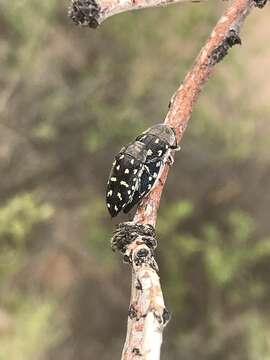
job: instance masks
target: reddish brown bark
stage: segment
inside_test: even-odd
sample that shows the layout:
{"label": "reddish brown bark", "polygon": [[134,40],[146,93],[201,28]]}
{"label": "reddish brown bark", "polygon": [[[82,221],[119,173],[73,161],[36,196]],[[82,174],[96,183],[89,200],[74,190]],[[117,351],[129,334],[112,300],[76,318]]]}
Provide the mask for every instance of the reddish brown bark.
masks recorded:
{"label": "reddish brown bark", "polygon": [[[205,45],[200,52],[191,70],[186,76],[183,82],[172,98],[169,111],[164,122],[175,129],[177,136],[178,143],[180,143],[188,124],[195,103],[203,87],[213,72],[216,64],[222,59],[222,55],[226,56],[226,50],[237,42],[229,46],[227,40],[230,35],[237,36],[244,20],[251,10],[257,4],[252,0],[235,0],[221,18],[213,30]],[[144,199],[139,206],[134,219],[136,223],[150,224],[155,226],[157,218],[157,212],[159,207],[161,195],[169,172],[169,166],[167,163],[161,176],[161,180],[153,190]]]}

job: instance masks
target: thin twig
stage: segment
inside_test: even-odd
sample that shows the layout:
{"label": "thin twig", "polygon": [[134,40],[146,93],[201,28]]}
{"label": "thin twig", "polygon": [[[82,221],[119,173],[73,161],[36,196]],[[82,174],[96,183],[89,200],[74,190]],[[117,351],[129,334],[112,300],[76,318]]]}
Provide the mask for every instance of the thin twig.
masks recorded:
{"label": "thin twig", "polygon": [[75,24],[82,26],[93,28],[97,27],[108,18],[114,15],[124,12],[154,7],[158,7],[165,6],[182,2],[193,2],[195,3],[209,1],[207,0],[104,0],[100,1],[92,0],[72,0],[72,2],[69,11],[69,17],[73,20]]}

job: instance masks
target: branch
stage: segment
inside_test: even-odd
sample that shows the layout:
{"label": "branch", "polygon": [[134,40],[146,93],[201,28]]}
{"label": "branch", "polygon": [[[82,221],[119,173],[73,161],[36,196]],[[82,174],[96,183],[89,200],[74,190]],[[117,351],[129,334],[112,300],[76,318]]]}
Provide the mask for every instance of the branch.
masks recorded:
{"label": "branch", "polygon": [[[254,7],[262,8],[266,4],[267,0],[234,0],[232,4],[225,12],[213,30],[205,45],[200,52],[191,70],[186,76],[184,80],[171,99],[169,106],[169,110],[164,123],[175,129],[178,145],[181,141],[192,113],[193,108],[201,92],[204,85],[212,74],[216,65],[227,55],[229,49],[236,44],[242,44],[239,35],[240,29],[245,19]],[[134,219],[135,223],[156,225],[157,213],[159,207],[161,195],[169,172],[169,166],[167,163],[161,175],[160,180],[157,185],[143,200],[139,206]]]}
{"label": "branch", "polygon": [[124,261],[132,266],[132,281],[131,300],[128,315],[128,327],[126,340],[122,355],[122,360],[140,359],[143,360],[156,360],[160,358],[160,348],[162,341],[162,332],[170,317],[169,313],[165,306],[158,274],[158,267],[154,257],[154,251],[157,245],[155,237],[155,229],[150,225],[142,225],[131,222],[127,222],[118,225],[112,239],[112,249],[117,250],[122,254]]}
{"label": "branch", "polygon": [[[169,319],[168,312],[165,307],[158,274],[158,268],[154,256],[154,251],[156,244],[154,229],[161,196],[169,171],[169,165],[166,164],[157,185],[144,199],[139,206],[135,216],[133,222],[120,224],[117,229],[112,240],[113,249],[118,249],[123,256],[125,261],[132,265],[132,289],[126,340],[122,355],[122,360],[159,360],[163,329]],[[245,19],[254,7],[263,7],[267,0],[234,0],[232,4],[223,15],[213,30],[209,38],[199,54],[191,70],[186,76],[183,82],[170,101],[169,111],[164,122],[175,130],[177,138],[179,144],[183,136],[192,113],[193,108],[204,85],[212,74],[216,65],[227,55],[229,49],[236,44],[242,44],[239,35],[240,29]]]}
{"label": "branch", "polygon": [[103,0],[99,2],[95,0],[73,0],[69,9],[69,16],[73,21],[77,25],[93,28],[97,28],[100,24],[108,18],[114,15],[124,12],[154,7],[158,7],[165,6],[182,2],[204,2],[208,0]]}

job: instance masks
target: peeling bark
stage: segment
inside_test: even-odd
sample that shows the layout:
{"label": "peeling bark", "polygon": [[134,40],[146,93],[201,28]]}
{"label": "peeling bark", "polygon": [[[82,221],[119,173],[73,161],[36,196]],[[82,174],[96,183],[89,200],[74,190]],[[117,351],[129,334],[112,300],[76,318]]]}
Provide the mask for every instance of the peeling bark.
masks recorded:
{"label": "peeling bark", "polygon": [[165,306],[158,273],[158,267],[154,257],[154,251],[157,245],[154,227],[147,225],[134,224],[133,222],[126,222],[118,225],[111,242],[113,250],[118,250],[122,255],[124,261],[130,263],[132,267],[132,281],[131,300],[128,312],[128,328],[126,340],[122,355],[122,360],[138,359],[147,360],[156,360],[160,358],[160,346],[162,342],[162,333],[170,318],[169,313]]}

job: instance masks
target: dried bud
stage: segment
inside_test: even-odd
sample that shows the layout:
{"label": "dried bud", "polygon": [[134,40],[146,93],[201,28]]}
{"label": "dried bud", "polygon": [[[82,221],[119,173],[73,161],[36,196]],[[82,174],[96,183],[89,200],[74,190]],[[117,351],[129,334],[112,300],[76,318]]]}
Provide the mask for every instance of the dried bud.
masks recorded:
{"label": "dried bud", "polygon": [[91,28],[95,28],[99,25],[100,7],[95,0],[72,0],[72,3],[69,9],[69,13],[68,14],[69,16],[73,21],[76,25],[85,26],[87,26]]}
{"label": "dried bud", "polygon": [[262,8],[266,5],[267,1],[268,0],[254,0],[256,5],[255,6],[259,8]]}

